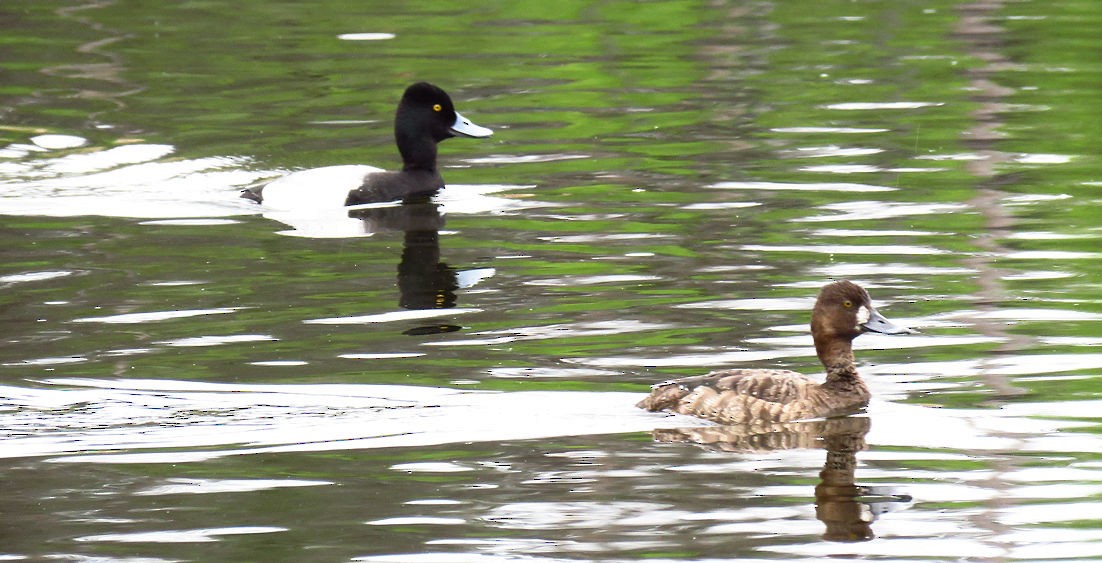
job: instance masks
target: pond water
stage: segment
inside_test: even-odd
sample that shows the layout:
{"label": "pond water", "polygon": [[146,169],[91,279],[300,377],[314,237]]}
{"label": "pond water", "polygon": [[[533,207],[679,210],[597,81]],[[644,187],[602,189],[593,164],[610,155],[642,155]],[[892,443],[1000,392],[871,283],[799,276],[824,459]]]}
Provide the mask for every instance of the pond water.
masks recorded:
{"label": "pond water", "polygon": [[[1102,560],[1102,164],[1097,147],[1102,13],[1090,0],[950,2],[490,2],[468,7],[452,2],[80,2],[15,0],[0,5],[0,428],[0,558],[87,560],[349,560],[402,562],[823,560]],[[761,428],[724,428],[634,408],[652,382],[724,367],[766,367],[820,373],[806,324],[818,286],[843,277],[865,284],[882,313],[920,335],[860,337],[855,352],[875,398],[862,415]],[[367,223],[337,213],[280,215],[238,197],[239,190],[303,169],[356,164],[397,167],[390,123],[404,86],[420,79],[444,86],[464,115],[496,132],[490,139],[452,139],[439,147],[447,189],[431,204],[377,208]]]}

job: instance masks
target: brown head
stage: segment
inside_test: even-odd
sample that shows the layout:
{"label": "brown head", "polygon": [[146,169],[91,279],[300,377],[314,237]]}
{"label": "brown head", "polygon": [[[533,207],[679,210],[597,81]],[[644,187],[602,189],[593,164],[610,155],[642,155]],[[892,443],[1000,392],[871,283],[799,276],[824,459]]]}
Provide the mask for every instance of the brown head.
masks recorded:
{"label": "brown head", "polygon": [[878,313],[872,304],[868,292],[858,285],[847,280],[842,280],[826,285],[821,289],[812,313],[811,330],[819,358],[826,367],[829,375],[832,370],[853,371],[852,340],[865,332],[877,332],[887,334],[909,334],[911,330],[895,325]]}

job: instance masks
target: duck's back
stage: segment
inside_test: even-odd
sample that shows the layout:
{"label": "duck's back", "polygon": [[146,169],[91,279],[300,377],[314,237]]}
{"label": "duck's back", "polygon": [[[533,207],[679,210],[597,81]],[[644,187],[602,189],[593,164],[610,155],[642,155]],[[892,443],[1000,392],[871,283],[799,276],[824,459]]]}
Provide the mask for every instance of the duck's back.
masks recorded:
{"label": "duck's back", "polygon": [[859,393],[842,395],[827,393],[820,384],[801,374],[787,370],[738,369],[713,372],[706,375],[673,380],[656,385],[649,396],[636,406],[652,411],[667,411],[694,416],[726,424],[784,422],[831,415],[843,410],[852,410],[861,407],[868,398]]}

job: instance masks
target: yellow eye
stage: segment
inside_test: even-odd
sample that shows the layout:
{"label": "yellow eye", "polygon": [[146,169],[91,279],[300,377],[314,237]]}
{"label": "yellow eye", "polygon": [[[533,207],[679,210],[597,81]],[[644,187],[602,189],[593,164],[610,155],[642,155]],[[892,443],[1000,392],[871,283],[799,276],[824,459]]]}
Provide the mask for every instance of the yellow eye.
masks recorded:
{"label": "yellow eye", "polygon": [[433,107],[433,111],[438,112],[442,111],[442,107],[441,104],[434,104]]}
{"label": "yellow eye", "polygon": [[846,300],[842,303],[845,308],[852,308],[853,304],[853,302],[849,300]]}

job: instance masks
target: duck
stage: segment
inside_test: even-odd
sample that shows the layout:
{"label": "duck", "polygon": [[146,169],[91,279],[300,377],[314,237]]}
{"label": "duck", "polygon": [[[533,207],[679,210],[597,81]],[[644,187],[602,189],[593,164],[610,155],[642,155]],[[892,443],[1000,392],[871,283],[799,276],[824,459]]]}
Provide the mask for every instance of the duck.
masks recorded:
{"label": "duck", "polygon": [[401,171],[389,171],[366,165],[331,166],[292,173],[265,185],[244,190],[241,197],[260,203],[269,209],[292,210],[344,207],[362,204],[401,201],[425,201],[445,186],[437,167],[437,144],[452,137],[486,138],[494,134],[491,129],[477,125],[456,111],[453,101],[442,88],[427,82],[417,82],[407,87],[398,104],[394,121],[394,136],[403,164]]}
{"label": "duck", "polygon": [[868,292],[859,285],[848,280],[839,280],[822,287],[813,308],[810,325],[817,355],[826,370],[826,378],[822,383],[794,371],[773,369],[734,369],[715,371],[704,375],[670,380],[654,385],[649,395],[635,406],[653,412],[664,411],[697,417],[726,425],[758,425],[846,415],[858,412],[866,406],[871,396],[869,389],[857,372],[852,346],[853,339],[867,332],[895,335],[915,333],[910,329],[898,326],[881,315],[874,307]]}

